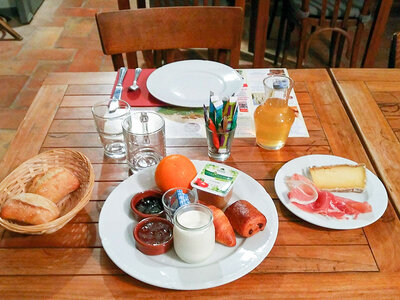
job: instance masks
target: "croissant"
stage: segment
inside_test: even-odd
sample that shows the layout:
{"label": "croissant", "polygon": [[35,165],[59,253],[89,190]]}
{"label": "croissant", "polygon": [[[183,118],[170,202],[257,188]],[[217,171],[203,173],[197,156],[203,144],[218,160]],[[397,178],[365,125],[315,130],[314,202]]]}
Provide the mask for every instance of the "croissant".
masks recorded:
{"label": "croissant", "polygon": [[212,205],[208,205],[208,206],[212,211],[213,215],[213,219],[215,230],[215,237],[216,241],[229,247],[232,247],[236,245],[236,237],[233,229],[228,219],[222,210]]}

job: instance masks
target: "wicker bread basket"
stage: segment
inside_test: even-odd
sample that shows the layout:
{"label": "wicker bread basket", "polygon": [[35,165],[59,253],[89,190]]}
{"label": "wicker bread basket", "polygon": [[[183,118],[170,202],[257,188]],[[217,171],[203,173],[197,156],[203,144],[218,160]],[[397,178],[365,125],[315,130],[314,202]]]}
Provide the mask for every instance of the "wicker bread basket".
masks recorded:
{"label": "wicker bread basket", "polygon": [[11,231],[26,234],[47,234],[52,233],[63,227],[67,223],[89,202],[94,184],[94,173],[93,168],[88,158],[80,152],[67,149],[55,149],[40,154],[26,161],[9,174],[0,184],[0,208],[9,197],[25,192],[26,187],[36,175],[46,172],[50,168],[60,166],[67,168],[77,176],[80,182],[80,187],[69,195],[69,197],[61,201],[57,205],[60,210],[60,216],[53,221],[38,225],[21,225],[11,221],[0,218],[0,225]]}

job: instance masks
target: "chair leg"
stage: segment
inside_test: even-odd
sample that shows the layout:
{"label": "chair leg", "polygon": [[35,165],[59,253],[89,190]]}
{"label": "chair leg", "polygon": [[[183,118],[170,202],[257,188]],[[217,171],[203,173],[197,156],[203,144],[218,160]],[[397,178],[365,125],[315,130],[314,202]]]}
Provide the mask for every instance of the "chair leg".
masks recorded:
{"label": "chair leg", "polygon": [[334,31],[333,30],[331,37],[331,42],[329,56],[329,66],[333,68],[336,62],[338,48],[339,42],[339,33]]}
{"label": "chair leg", "polygon": [[359,23],[353,39],[353,43],[350,62],[350,67],[352,68],[356,67],[357,63],[358,55],[360,46],[361,36],[362,38],[362,33],[364,29],[364,24],[360,23]]}
{"label": "chair leg", "polygon": [[7,32],[17,40],[21,40],[24,38],[13,29],[1,18],[0,19],[0,29],[4,29]]}
{"label": "chair leg", "polygon": [[344,45],[346,40],[345,37],[346,36],[340,35],[339,40],[339,42],[336,57],[336,61],[334,67],[340,67],[341,61],[341,59],[343,55]]}
{"label": "chair leg", "polygon": [[281,66],[282,68],[285,64],[287,59],[287,50],[289,47],[290,46],[291,34],[293,31],[296,25],[288,20],[287,21],[285,36],[284,49],[283,49]]}
{"label": "chair leg", "polygon": [[[282,0],[275,0],[274,3],[273,8],[271,12],[271,14],[268,25],[267,34],[267,39],[270,39],[270,37],[274,21],[278,10],[279,4]],[[281,17],[282,19],[282,16]],[[279,36],[278,37],[279,39]]]}
{"label": "chair leg", "polygon": [[286,16],[286,11],[285,13],[283,9],[281,15],[279,28],[278,37],[275,55],[274,61],[274,65],[277,65],[278,63],[281,50],[283,41],[282,37],[287,31],[287,24],[288,22]]}
{"label": "chair leg", "polygon": [[306,53],[306,45],[308,40],[307,36],[309,27],[307,23],[303,22],[302,21],[301,28],[300,37],[300,41],[297,58],[296,68],[302,68],[304,59],[305,59]]}

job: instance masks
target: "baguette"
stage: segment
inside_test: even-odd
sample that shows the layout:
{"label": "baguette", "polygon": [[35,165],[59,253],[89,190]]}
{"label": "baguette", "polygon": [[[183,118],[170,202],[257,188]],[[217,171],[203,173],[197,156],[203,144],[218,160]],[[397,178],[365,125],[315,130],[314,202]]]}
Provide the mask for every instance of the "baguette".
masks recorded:
{"label": "baguette", "polygon": [[79,188],[80,184],[78,179],[72,172],[67,169],[63,167],[56,167],[50,168],[47,172],[38,175],[33,179],[31,184],[27,191],[28,193],[32,193],[40,195],[51,200],[55,203],[57,203],[67,195],[72,192]]}
{"label": "baguette", "polygon": [[37,225],[49,222],[57,218],[60,213],[57,205],[50,200],[46,198],[39,195],[28,193],[23,193],[12,197],[6,200],[6,202],[2,205],[0,213],[0,217],[4,219],[12,220],[34,225]]}

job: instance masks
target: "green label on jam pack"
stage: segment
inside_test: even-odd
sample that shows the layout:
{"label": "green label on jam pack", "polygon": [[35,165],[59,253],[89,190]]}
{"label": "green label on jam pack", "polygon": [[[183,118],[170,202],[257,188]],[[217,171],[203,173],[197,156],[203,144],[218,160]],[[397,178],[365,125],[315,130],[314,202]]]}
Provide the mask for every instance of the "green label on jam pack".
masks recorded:
{"label": "green label on jam pack", "polygon": [[239,173],[238,171],[228,166],[210,163],[207,163],[200,173],[199,172],[192,182],[192,186],[196,188],[204,191],[213,193],[221,196],[225,196],[230,190]]}

